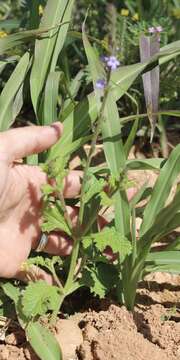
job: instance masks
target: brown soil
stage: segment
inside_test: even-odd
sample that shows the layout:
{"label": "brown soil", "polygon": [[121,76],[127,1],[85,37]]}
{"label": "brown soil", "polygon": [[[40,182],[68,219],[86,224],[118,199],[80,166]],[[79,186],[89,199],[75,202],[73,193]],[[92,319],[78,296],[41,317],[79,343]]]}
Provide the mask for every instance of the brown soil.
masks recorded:
{"label": "brown soil", "polygon": [[[141,283],[138,291],[137,304],[133,315],[123,307],[119,307],[116,303],[112,303],[108,300],[100,301],[93,299],[86,306],[86,310],[71,316],[69,320],[65,320],[59,319],[53,331],[61,344],[64,356],[62,360],[143,360],[147,358],[154,360],[180,360],[180,276],[176,276],[161,274],[156,274],[148,277],[145,282]],[[10,327],[4,342],[0,346],[0,360],[39,360],[26,341],[23,331],[17,328],[12,332]]]}

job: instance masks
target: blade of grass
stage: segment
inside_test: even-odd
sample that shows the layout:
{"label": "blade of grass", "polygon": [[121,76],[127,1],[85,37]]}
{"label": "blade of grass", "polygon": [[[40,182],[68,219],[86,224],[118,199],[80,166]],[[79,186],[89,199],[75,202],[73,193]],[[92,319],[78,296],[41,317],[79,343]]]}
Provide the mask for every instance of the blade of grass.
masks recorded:
{"label": "blade of grass", "polygon": [[153,193],[150,200],[147,205],[144,213],[143,220],[140,230],[140,236],[142,236],[150,227],[158,214],[164,205],[167,199],[172,186],[176,178],[180,171],[180,145],[177,145],[175,149],[172,152],[169,158],[166,163],[161,170],[157,181],[154,187]]}
{"label": "blade of grass", "polygon": [[[57,50],[57,41],[58,37],[62,32],[61,27],[65,28],[66,24],[62,24],[58,30],[56,29],[51,30],[48,38],[44,38],[36,41],[35,48],[35,52],[33,65],[30,80],[31,92],[31,96],[34,109],[36,114],[38,111],[40,95],[43,89],[47,75],[49,67],[53,72],[55,69],[51,67],[52,58],[53,58],[53,53],[57,61],[57,54],[59,54],[63,46],[66,36],[66,30],[64,36],[60,39],[62,40],[58,47],[58,53]],[[48,0],[40,25],[40,31],[43,27],[52,28],[62,22],[66,12],[70,0]],[[54,65],[56,60],[53,60]],[[49,14],[53,14],[50,17]]]}
{"label": "blade of grass", "polygon": [[57,121],[57,106],[59,89],[59,85],[61,76],[61,72],[53,71],[55,72],[50,72],[47,79],[45,90],[44,100],[43,115],[43,123],[44,125],[48,125],[52,123],[53,122]]}
{"label": "blade of grass", "polygon": [[[8,129],[13,122],[15,118],[21,107],[22,103],[21,99],[22,97],[22,86],[26,75],[30,65],[29,54],[27,51],[25,54],[20,60],[12,74],[6,84],[0,96],[0,131],[3,131]],[[16,103],[15,101],[16,98]]]}

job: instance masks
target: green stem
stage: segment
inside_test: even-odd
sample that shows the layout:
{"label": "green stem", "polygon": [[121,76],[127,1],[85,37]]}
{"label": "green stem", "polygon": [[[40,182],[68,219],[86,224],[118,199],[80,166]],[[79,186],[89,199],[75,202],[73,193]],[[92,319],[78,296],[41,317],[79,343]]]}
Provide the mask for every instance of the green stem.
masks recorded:
{"label": "green stem", "polygon": [[[88,180],[88,172],[94,153],[98,137],[101,130],[102,121],[104,120],[104,112],[107,99],[108,95],[108,85],[107,85],[104,96],[102,104],[99,115],[97,121],[97,125],[93,136],[92,139],[90,149],[87,158],[86,166],[85,166],[83,179],[81,191],[80,200],[80,209],[78,219],[78,224],[81,226],[83,222],[84,209],[84,205],[83,201],[85,193],[85,186]],[[109,84],[110,76],[110,71],[108,74],[108,79],[107,84]]]}
{"label": "green stem", "polygon": [[80,199],[80,207],[78,219],[77,224],[76,234],[78,233],[78,238],[77,235],[74,236],[74,244],[72,252],[69,273],[65,284],[64,291],[66,293],[67,293],[71,287],[73,283],[74,279],[75,270],[77,262],[79,251],[80,242],[82,237],[82,229],[81,229],[83,221],[84,211],[84,204],[85,186],[88,179],[88,172],[95,149],[96,144],[101,128],[102,121],[104,120],[104,111],[108,94],[109,87],[108,89],[108,87],[111,74],[109,70],[108,76],[107,87],[106,87],[104,96],[98,119],[97,120],[97,125],[94,134],[92,138],[91,145],[88,156],[87,155],[87,160],[85,168],[84,173],[82,184]]}
{"label": "green stem", "polygon": [[66,294],[71,287],[74,279],[74,275],[77,261],[77,259],[79,251],[80,239],[76,239],[75,243],[74,244],[72,252],[71,259],[70,267],[68,275],[64,289],[64,291]]}
{"label": "green stem", "polygon": [[71,232],[73,237],[73,226],[69,213],[68,213],[66,205],[62,191],[59,191],[58,194],[59,199],[61,203],[62,211],[63,209],[64,217],[65,219],[69,229]]}

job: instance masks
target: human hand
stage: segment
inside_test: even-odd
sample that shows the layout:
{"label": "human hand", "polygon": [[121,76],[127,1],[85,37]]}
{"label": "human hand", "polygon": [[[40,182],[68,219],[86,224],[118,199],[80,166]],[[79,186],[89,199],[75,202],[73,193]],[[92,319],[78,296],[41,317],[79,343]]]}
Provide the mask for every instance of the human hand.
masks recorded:
{"label": "human hand", "polygon": [[[50,126],[34,126],[15,129],[0,133],[0,277],[9,278],[13,277],[23,279],[21,268],[22,263],[28,258],[31,250],[36,248],[41,235],[41,220],[42,200],[41,187],[48,182],[46,174],[37,166],[29,166],[17,162],[17,160],[32,154],[41,152],[46,150],[54,144],[60,138],[62,131],[62,127],[58,122]],[[67,255],[71,252],[72,244],[71,240],[61,234],[53,233],[49,235],[45,251],[51,254],[57,254],[62,256]],[[72,171],[65,180],[64,191],[64,197],[74,197],[80,192],[80,179],[77,171]],[[72,221],[76,216],[76,209],[68,208]],[[42,271],[38,274],[39,278],[48,279],[48,275]]]}

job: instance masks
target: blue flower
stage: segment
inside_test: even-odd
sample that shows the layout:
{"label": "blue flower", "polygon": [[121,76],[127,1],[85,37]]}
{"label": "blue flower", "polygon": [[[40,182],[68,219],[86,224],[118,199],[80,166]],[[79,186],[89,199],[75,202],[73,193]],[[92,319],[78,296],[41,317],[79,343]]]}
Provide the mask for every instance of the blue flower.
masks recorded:
{"label": "blue flower", "polygon": [[118,59],[114,56],[110,56],[110,58],[109,56],[106,62],[107,66],[112,70],[116,70],[119,65],[120,67],[120,63]]}
{"label": "blue flower", "polygon": [[105,63],[108,68],[112,70],[116,70],[117,68],[120,64],[119,60],[115,57],[117,56],[113,56],[113,55],[111,56],[101,56],[101,61]]}
{"label": "blue flower", "polygon": [[96,85],[96,89],[104,89],[106,85],[106,81],[103,79],[99,79],[98,81],[97,79]]}

